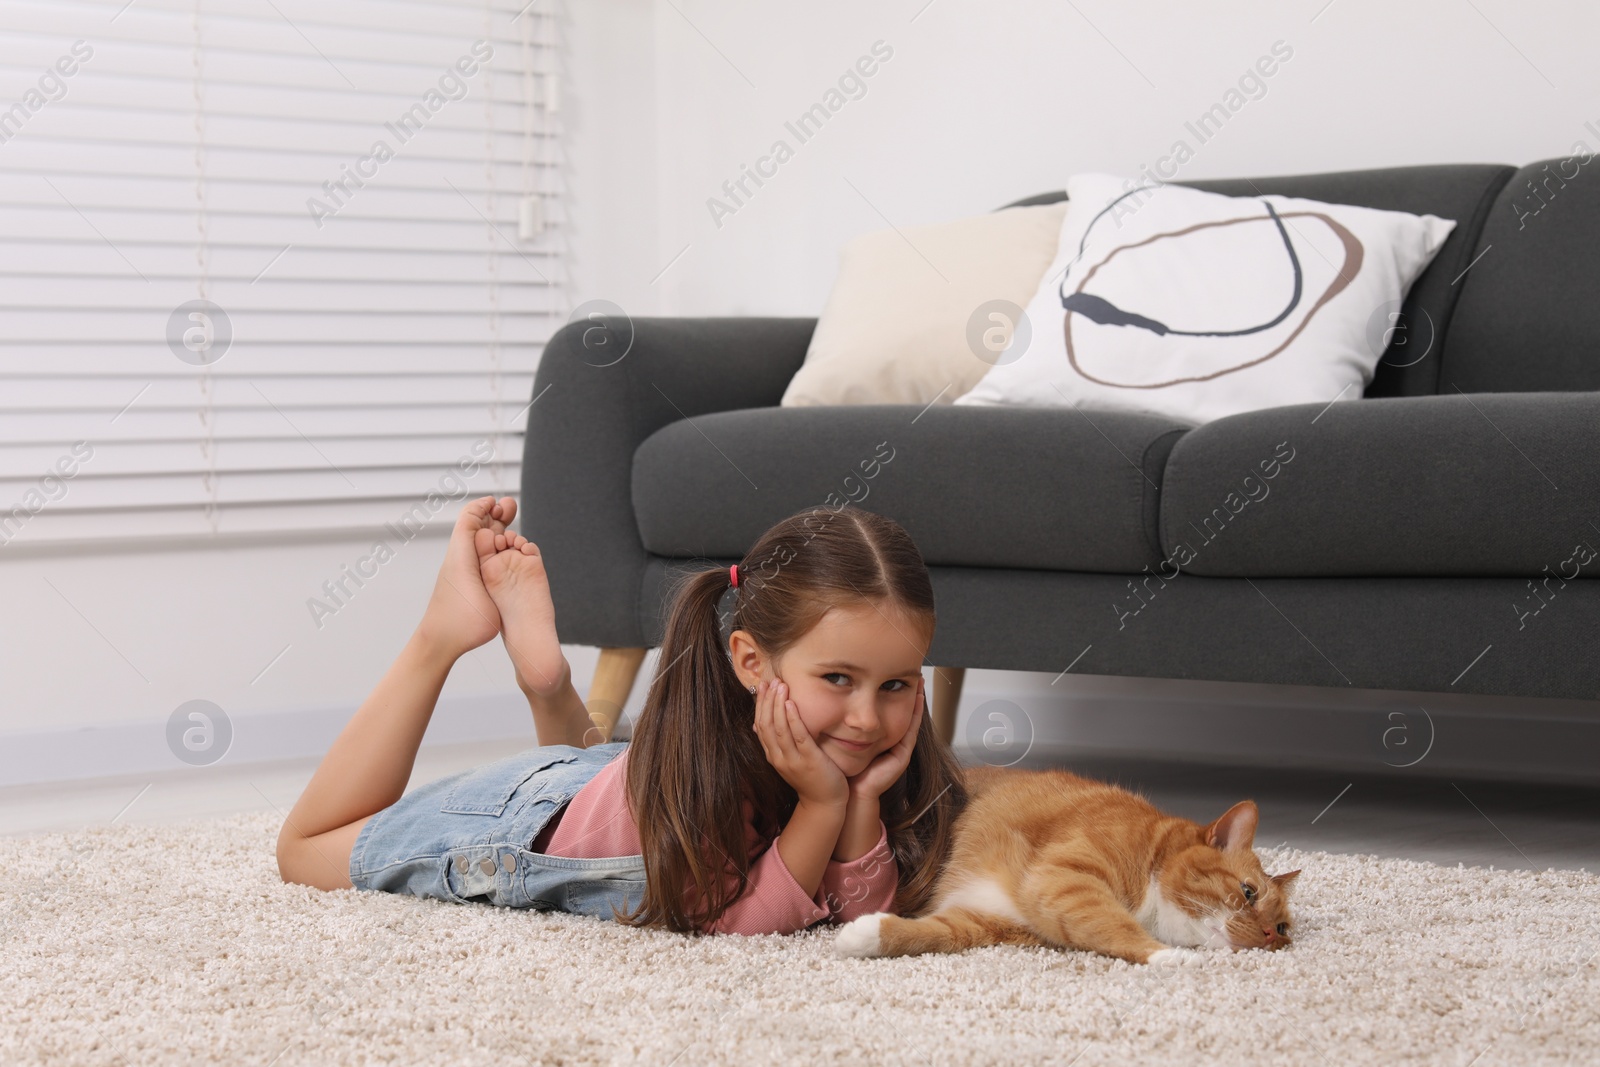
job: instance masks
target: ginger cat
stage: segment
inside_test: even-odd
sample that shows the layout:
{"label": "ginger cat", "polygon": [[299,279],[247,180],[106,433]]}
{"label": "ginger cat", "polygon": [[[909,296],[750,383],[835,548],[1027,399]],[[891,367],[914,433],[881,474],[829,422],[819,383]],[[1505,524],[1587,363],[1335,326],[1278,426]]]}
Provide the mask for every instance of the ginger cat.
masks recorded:
{"label": "ginger cat", "polygon": [[1141,797],[1118,787],[1057,770],[1031,771],[983,767],[966,770],[971,800],[959,818],[950,858],[941,873],[932,908],[922,917],[903,918],[883,912],[858,918],[841,928],[834,945],[839,954],[861,957],[911,955],[1006,943],[1085,949],[1138,964],[1192,963],[1199,955],[1193,947],[1281,948],[1290,943],[1287,893],[1299,870],[1268,877],[1252,849],[1259,811],[1253,801],[1241,801],[1208,826],[1164,814]]}

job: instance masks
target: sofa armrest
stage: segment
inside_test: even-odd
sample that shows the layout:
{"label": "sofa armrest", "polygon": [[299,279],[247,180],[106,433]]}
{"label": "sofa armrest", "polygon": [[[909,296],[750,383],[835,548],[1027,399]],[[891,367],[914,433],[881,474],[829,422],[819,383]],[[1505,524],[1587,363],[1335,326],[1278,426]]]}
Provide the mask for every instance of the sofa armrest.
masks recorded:
{"label": "sofa armrest", "polygon": [[524,445],[518,530],[537,544],[546,562],[560,638],[566,643],[637,648],[646,645],[639,613],[642,580],[648,556],[641,542],[632,502],[631,477],[634,451],[645,438],[668,423],[710,412],[777,405],[804,358],[816,322],[815,318],[659,318],[633,319],[631,344],[618,359],[617,348],[626,342],[626,327],[614,327],[607,346],[584,348],[585,331],[596,328],[585,321],[564,326],[547,343],[536,372]]}

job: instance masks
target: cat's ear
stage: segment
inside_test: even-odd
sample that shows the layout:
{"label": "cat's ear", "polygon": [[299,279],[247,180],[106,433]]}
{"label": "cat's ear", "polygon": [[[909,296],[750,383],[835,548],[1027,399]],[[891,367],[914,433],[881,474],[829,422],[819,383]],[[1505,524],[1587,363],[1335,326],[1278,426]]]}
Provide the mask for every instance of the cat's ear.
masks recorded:
{"label": "cat's ear", "polygon": [[1245,800],[1236,804],[1206,829],[1205,837],[1206,843],[1223,851],[1243,851],[1251,849],[1258,821],[1258,808],[1252,800]]}
{"label": "cat's ear", "polygon": [[1272,880],[1283,892],[1287,893],[1291,887],[1295,879],[1301,874],[1301,870],[1297,869],[1286,873],[1271,876]]}

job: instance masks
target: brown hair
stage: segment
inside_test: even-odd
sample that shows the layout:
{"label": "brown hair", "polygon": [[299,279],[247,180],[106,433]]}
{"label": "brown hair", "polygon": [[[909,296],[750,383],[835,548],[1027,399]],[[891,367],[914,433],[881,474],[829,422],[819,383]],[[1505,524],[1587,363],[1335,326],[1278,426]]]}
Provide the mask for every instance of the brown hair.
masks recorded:
{"label": "brown hair", "polygon": [[[728,617],[719,616],[718,605],[731,584],[727,568],[693,571],[676,587],[660,650],[660,667],[633,732],[626,775],[627,801],[637,823],[646,873],[646,892],[636,911],[617,921],[690,933],[712,925],[748,887],[749,860],[742,800],[752,802],[757,832],[771,841],[796,809],[797,794],[769,763],[752,725],[755,700],[735,674],[724,635],[743,628],[767,656],[780,657],[834,607],[886,601],[927,622],[930,636],[936,619],[931,581],[924,561],[907,532],[892,519],[849,505],[808,509],[779,522],[760,537],[738,564],[740,580]],[[906,771],[880,798],[880,812],[898,869],[894,912],[914,915],[929,904],[937,876],[952,844],[954,823],[968,796],[962,770],[931,723],[927,708]],[[684,895],[690,885],[697,906],[691,909]]]}

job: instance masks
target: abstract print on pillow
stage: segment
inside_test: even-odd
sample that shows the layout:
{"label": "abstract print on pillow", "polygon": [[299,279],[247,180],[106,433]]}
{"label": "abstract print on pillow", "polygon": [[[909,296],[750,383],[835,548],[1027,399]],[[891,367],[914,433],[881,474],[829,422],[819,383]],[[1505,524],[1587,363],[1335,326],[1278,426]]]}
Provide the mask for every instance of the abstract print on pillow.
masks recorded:
{"label": "abstract print on pillow", "polygon": [[1456,224],[1442,218],[1278,196],[1229,197],[1173,185],[1138,185],[1107,174],[1084,174],[1068,181],[1069,202],[1056,258],[1027,308],[1032,340],[1025,351],[1003,358],[958,404],[1011,404],[1147,411],[1198,424],[1246,410],[1360,397],[1382,355],[1383,315],[1398,306]]}

